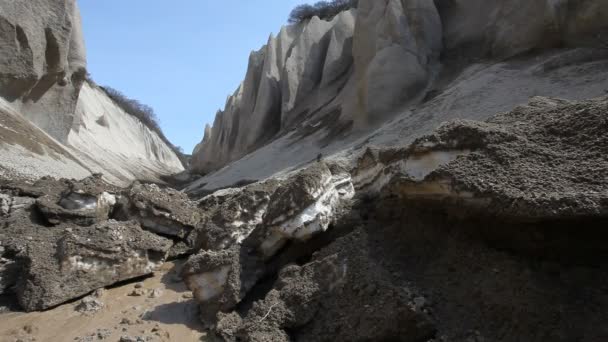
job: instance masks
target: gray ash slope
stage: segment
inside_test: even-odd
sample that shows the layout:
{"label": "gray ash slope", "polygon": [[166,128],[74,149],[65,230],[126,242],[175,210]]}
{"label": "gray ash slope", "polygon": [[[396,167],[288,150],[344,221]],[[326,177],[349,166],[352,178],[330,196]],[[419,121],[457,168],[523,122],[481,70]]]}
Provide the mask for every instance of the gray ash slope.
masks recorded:
{"label": "gray ash slope", "polygon": [[[552,340],[603,341],[608,335],[605,325],[608,309],[608,250],[605,246],[607,217],[606,148],[608,98],[577,102],[537,98],[511,112],[498,115],[485,122],[465,121],[448,122],[431,135],[422,137],[409,146],[385,150],[371,149],[364,152],[351,172],[353,185],[357,190],[354,199],[344,199],[335,207],[330,230],[303,241],[295,241],[269,258],[257,236],[268,237],[266,224],[258,225],[238,249],[236,257],[229,257],[234,249],[208,250],[190,259],[183,275],[201,305],[204,320],[223,340],[260,341],[398,340],[403,341],[541,341]],[[209,311],[220,311],[214,318]]]}
{"label": "gray ash slope", "polygon": [[397,0],[383,1],[361,0],[358,7],[327,21],[316,18],[283,28],[276,37],[271,36],[267,45],[251,55],[245,79],[218,114],[212,126],[206,128],[204,137],[193,153],[192,170],[205,174],[204,178],[188,187],[188,192],[207,191],[233,184],[241,180],[261,180],[287,169],[296,169],[315,159],[318,154],[343,156],[362,144],[395,145],[409,144],[416,137],[429,133],[444,121],[458,118],[484,120],[497,113],[510,110],[534,96],[556,97],[577,100],[600,96],[608,87],[606,72],[607,8],[605,2],[592,0],[578,1],[437,1]]}
{"label": "gray ash slope", "polygon": [[[15,300],[23,311],[50,310],[98,290],[155,273],[167,259],[188,257],[180,274],[200,312],[164,305],[167,314],[192,316],[171,322],[202,321],[211,337],[227,341],[530,341],[604,341],[608,339],[608,232],[608,159],[608,97],[598,97],[608,89],[608,54],[596,36],[606,26],[606,3],[598,1],[460,1],[360,0],[360,6],[327,22],[316,19],[284,30],[261,51],[252,55],[248,76],[197,150],[193,162],[198,171],[214,171],[182,191],[139,182],[122,189],[97,176],[78,180],[47,177],[37,180],[0,179],[0,296]],[[88,109],[105,102],[94,89],[82,86],[82,118],[97,119]],[[13,123],[28,126],[13,104],[5,104]],[[27,144],[58,140],[43,132]],[[265,135],[265,123],[280,116],[271,134]],[[77,132],[82,146],[87,146],[87,130]],[[46,144],[60,154],[64,143]],[[471,20],[476,8],[486,15]],[[241,126],[254,128],[244,135]]]}
{"label": "gray ash slope", "polygon": [[527,104],[483,122],[464,120],[451,121],[409,145],[389,148],[366,148],[353,163],[317,162],[297,172],[238,188],[224,189],[197,200],[173,189],[137,183],[123,190],[94,177],[80,181],[45,178],[31,184],[15,181],[1,182],[1,238],[0,289],[4,296],[16,298],[23,309],[30,311],[48,309],[108,286],[152,273],[170,256],[189,256],[181,275],[200,307],[200,313],[189,311],[184,315],[199,315],[211,335],[227,341],[319,341],[342,340],[458,341],[602,341],[607,338],[608,288],[607,207],[606,160],[608,97],[576,102],[536,97]]}
{"label": "gray ash slope", "polygon": [[224,189],[200,199],[189,199],[183,192],[138,183],[127,189],[116,188],[95,177],[80,181],[45,178],[33,184],[4,180],[1,185],[1,237],[0,290],[29,311],[48,309],[108,286],[154,272],[169,257],[190,255],[181,274],[200,306],[200,316],[210,333],[225,341],[323,341],[328,340],[473,341],[602,341],[607,338],[608,288],[607,207],[606,160],[608,97],[576,102],[536,97],[527,104],[483,122],[460,120],[449,122],[407,146],[365,149],[351,165],[319,161],[304,169],[281,177],[236,188]]}
{"label": "gray ash slope", "polygon": [[0,4],[0,97],[0,175],[5,178],[28,178],[32,180],[48,175],[60,178],[83,178],[96,173],[104,173],[106,180],[117,185],[126,186],[136,179],[160,181],[162,176],[182,171],[183,167],[176,154],[159,134],[119,107],[104,91],[87,79],[86,51],[77,0],[40,0],[24,1],[2,0]]}

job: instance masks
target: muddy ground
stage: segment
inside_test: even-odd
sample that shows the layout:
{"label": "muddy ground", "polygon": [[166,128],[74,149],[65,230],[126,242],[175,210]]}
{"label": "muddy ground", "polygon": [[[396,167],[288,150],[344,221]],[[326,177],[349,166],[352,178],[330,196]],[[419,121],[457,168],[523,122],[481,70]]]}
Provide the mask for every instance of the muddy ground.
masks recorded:
{"label": "muddy ground", "polygon": [[46,341],[53,342],[76,341],[80,342],[99,341],[136,341],[205,341],[205,333],[197,315],[198,307],[192,298],[191,292],[185,287],[178,274],[182,262],[168,262],[152,277],[132,281],[104,290],[98,299],[104,306],[97,311],[81,312],[77,309],[83,300],[78,300],[47,311],[34,313],[12,312],[0,313],[0,341],[13,342]]}

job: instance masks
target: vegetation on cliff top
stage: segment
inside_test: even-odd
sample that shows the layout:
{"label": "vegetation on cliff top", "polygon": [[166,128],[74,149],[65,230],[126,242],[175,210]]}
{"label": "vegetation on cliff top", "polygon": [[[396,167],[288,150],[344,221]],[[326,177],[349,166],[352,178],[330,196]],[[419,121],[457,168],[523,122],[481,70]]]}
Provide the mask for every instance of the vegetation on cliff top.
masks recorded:
{"label": "vegetation on cliff top", "polygon": [[[176,154],[185,168],[188,166],[189,161],[189,156],[184,153],[181,147],[173,145],[164,134],[160,126],[158,118],[153,108],[135,99],[130,98],[120,91],[108,86],[99,86],[100,89],[119,107],[128,114],[138,119],[143,124],[158,135]],[[93,85],[97,85],[89,77],[89,82]]]}
{"label": "vegetation on cliff top", "polygon": [[293,9],[289,16],[288,22],[292,24],[297,24],[305,21],[317,16],[321,19],[330,20],[341,12],[358,6],[358,0],[334,0],[332,1],[319,1],[313,5],[305,4],[300,5]]}

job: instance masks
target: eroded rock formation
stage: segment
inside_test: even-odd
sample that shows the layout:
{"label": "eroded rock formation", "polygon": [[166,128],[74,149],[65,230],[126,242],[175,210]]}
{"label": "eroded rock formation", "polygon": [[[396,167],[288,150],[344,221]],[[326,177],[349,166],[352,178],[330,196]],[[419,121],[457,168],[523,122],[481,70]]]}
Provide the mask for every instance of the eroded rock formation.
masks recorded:
{"label": "eroded rock formation", "polygon": [[[306,161],[293,155],[310,155],[310,160],[322,149],[333,153],[341,147],[327,148],[331,142],[347,143],[349,138],[368,134],[389,120],[412,111],[425,111],[428,101],[450,87],[461,86],[465,90],[478,87],[470,77],[473,72],[483,74],[484,69],[523,54],[540,54],[548,49],[602,48],[608,31],[606,4],[600,1],[589,0],[579,2],[538,0],[532,1],[475,1],[361,0],[357,9],[342,14],[329,22],[314,18],[298,25],[283,28],[277,42],[272,39],[266,47],[252,55],[245,81],[217,116],[213,126],[205,129],[205,137],[193,152],[193,169],[201,174],[216,171],[248,154],[247,164],[261,164],[271,153],[280,156],[280,167],[265,172],[264,177]],[[405,122],[405,128],[427,134],[436,125],[455,116],[462,118],[477,118],[481,112],[458,112],[455,108],[442,113],[422,113],[431,124],[423,132],[413,119]],[[578,51],[579,57],[570,56],[554,67],[561,68],[605,57],[589,57],[599,51]],[[552,95],[556,92],[550,84],[531,89],[525,87],[517,91],[527,93],[526,97],[537,95]],[[265,81],[269,64],[278,66],[279,86],[269,87]],[[459,97],[437,99],[439,108],[455,107]],[[498,101],[470,98],[481,106],[494,104]],[[326,87],[328,79],[339,79],[339,89]],[[505,97],[510,109],[524,99]],[[514,59],[508,70],[526,68]],[[307,151],[293,151],[295,143],[307,146]],[[224,180],[211,174],[204,184]],[[498,75],[489,71],[478,77],[487,79]],[[259,103],[264,109],[264,117],[259,117]],[[506,73],[498,77],[509,83]],[[224,178],[233,173],[224,171]],[[302,138],[314,135],[309,141]],[[247,89],[261,89],[256,92]]]}
{"label": "eroded rock formation", "polygon": [[608,265],[605,227],[607,220],[606,150],[608,98],[574,101],[537,97],[511,111],[499,114],[486,121],[453,120],[407,145],[390,148],[363,148],[353,162],[318,161],[296,172],[239,187],[223,189],[199,199],[187,197],[184,193],[138,182],[126,190],[110,186],[98,177],[77,181],[42,179],[33,184],[9,182],[1,183],[0,291],[16,296],[25,310],[43,310],[123,280],[151,273],[168,256],[190,255],[180,274],[200,306],[200,317],[213,334],[227,341],[384,340],[426,341],[433,340],[555,340],[567,336],[582,341],[601,341],[608,333],[603,324],[608,307]]}
{"label": "eroded rock formation", "polygon": [[80,16],[76,0],[53,0],[17,1],[0,1],[0,93],[0,173],[6,177],[24,177],[33,180],[49,174],[56,177],[82,178],[95,173],[104,173],[107,180],[117,185],[126,186],[136,178],[159,182],[160,176],[180,172],[183,168],[176,154],[159,136],[136,119],[123,111],[98,88],[85,81],[86,73],[86,55]]}
{"label": "eroded rock formation", "polygon": [[192,165],[194,170],[204,173],[216,170],[229,162],[236,160],[266,143],[277,134],[292,128],[312,115],[327,114],[325,109],[322,113],[314,113],[329,103],[333,102],[351,73],[353,59],[350,53],[354,30],[356,11],[352,10],[340,14],[329,22],[315,18],[308,22],[293,26],[283,27],[276,37],[271,36],[267,45],[260,50],[251,54],[247,74],[243,82],[232,96],[227,99],[225,109],[217,114],[213,127],[207,127],[202,142],[194,149]]}
{"label": "eroded rock formation", "polygon": [[[292,244],[267,254],[264,247],[274,231],[274,211],[288,216],[295,207],[298,211],[316,200],[307,200],[325,180],[344,171],[337,166],[330,171],[320,163],[292,177],[276,189],[262,220],[245,240],[228,248],[208,249],[190,258],[184,270],[184,279],[201,304],[202,318],[225,341],[358,340],[483,340],[554,339],[567,335],[586,341],[600,340],[608,331],[596,327],[608,309],[604,281],[608,276],[605,241],[606,205],[605,149],[607,145],[605,119],[608,101],[607,97],[581,102],[536,98],[510,112],[497,115],[485,122],[458,120],[444,124],[433,133],[417,139],[410,146],[388,149],[366,149],[350,171],[356,192],[353,202],[344,197],[333,212],[331,229],[306,242]],[[585,289],[574,295],[580,305],[563,296],[574,287]],[[283,232],[291,226],[286,216],[278,224]],[[577,325],[568,325],[574,314]],[[595,309],[585,307],[593,301]]]}
{"label": "eroded rock formation", "polygon": [[65,142],[73,121],[78,96],[86,75],[86,55],[81,28],[80,14],[75,0],[38,0],[34,1],[1,1],[0,36],[3,48],[0,60],[0,95],[13,103],[17,109],[32,122],[60,142]]}

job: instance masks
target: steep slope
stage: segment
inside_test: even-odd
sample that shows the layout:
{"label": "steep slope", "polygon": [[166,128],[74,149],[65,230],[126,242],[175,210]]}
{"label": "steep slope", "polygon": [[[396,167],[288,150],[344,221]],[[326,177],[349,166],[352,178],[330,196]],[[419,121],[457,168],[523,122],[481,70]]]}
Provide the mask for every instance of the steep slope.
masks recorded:
{"label": "steep slope", "polygon": [[342,13],[329,22],[316,17],[308,22],[293,26],[283,27],[277,37],[270,37],[267,45],[250,55],[249,66],[245,79],[233,95],[228,98],[225,109],[217,114],[213,127],[206,128],[203,140],[194,150],[192,163],[193,169],[202,173],[212,172],[262,146],[277,135],[288,131],[307,119],[331,115],[330,109],[341,94],[345,83],[351,75],[352,57],[349,51],[352,44],[356,11],[352,10]]}
{"label": "steep slope", "polygon": [[33,179],[48,175],[55,177],[80,178],[90,175],[88,168],[65,146],[36,126],[13,109],[11,105],[4,100],[0,98],[0,177],[9,179],[20,178],[26,178]]}
{"label": "steep slope", "polygon": [[181,172],[183,168],[176,155],[162,139],[138,120],[124,112],[101,91],[85,82],[86,68],[86,56],[79,12],[76,0],[20,0],[16,1],[0,0],[0,44],[2,48],[0,55],[0,119],[2,123],[0,130],[0,146],[3,152],[0,158],[0,170],[3,176],[12,177],[37,178],[47,175],[58,177],[81,178],[94,173],[103,173],[108,181],[120,185],[125,185],[137,179],[160,181],[159,176]]}
{"label": "steep slope", "polygon": [[86,83],[82,88],[76,110],[76,119],[68,137],[67,144],[72,152],[84,162],[92,171],[104,173],[115,183],[126,183],[135,179],[156,179],[159,175],[177,173],[183,170],[183,166],[177,156],[165,142],[154,132],[136,118],[126,113],[119,107],[99,88]]}
{"label": "steep slope", "polygon": [[[256,121],[256,125],[264,125],[264,121],[258,121],[246,107],[231,112],[229,123],[225,112],[220,112],[213,127],[206,130],[205,138],[193,153],[193,170],[208,174],[187,189],[191,192],[205,191],[230,185],[244,179],[262,179],[282,170],[299,167],[315,159],[318,155],[349,154],[348,149],[371,142],[382,145],[410,143],[415,137],[429,132],[443,121],[454,118],[485,119],[498,112],[508,110],[530,97],[538,95],[578,99],[601,95],[607,87],[605,62],[608,55],[600,35],[608,32],[608,5],[603,1],[589,0],[576,2],[539,0],[531,1],[475,1],[361,0],[356,11],[352,10],[355,22],[351,37],[340,39],[323,55],[312,52],[300,55],[295,42],[286,55],[305,72],[299,81],[303,87],[283,87],[281,94],[282,106],[267,116],[276,118],[263,131],[271,137],[245,148],[235,148],[231,141],[239,141],[251,130],[235,129],[236,123]],[[326,71],[322,58],[339,55],[349,69],[340,78],[338,92],[327,92],[321,83],[309,82],[322,78]],[[316,32],[315,38],[337,23],[313,19],[304,23],[285,28],[280,32],[295,32],[299,44],[311,39],[305,32]],[[339,94],[326,102],[319,100],[319,93]],[[288,92],[293,88],[303,90],[299,100]],[[251,75],[260,63],[251,63],[247,76]]]}
{"label": "steep slope", "polygon": [[1,0],[0,5],[0,39],[2,50],[0,57],[0,96],[11,102],[17,111],[21,113],[37,126],[59,141],[64,143],[71,128],[78,96],[86,74],[86,55],[82,33],[80,16],[76,0]]}

